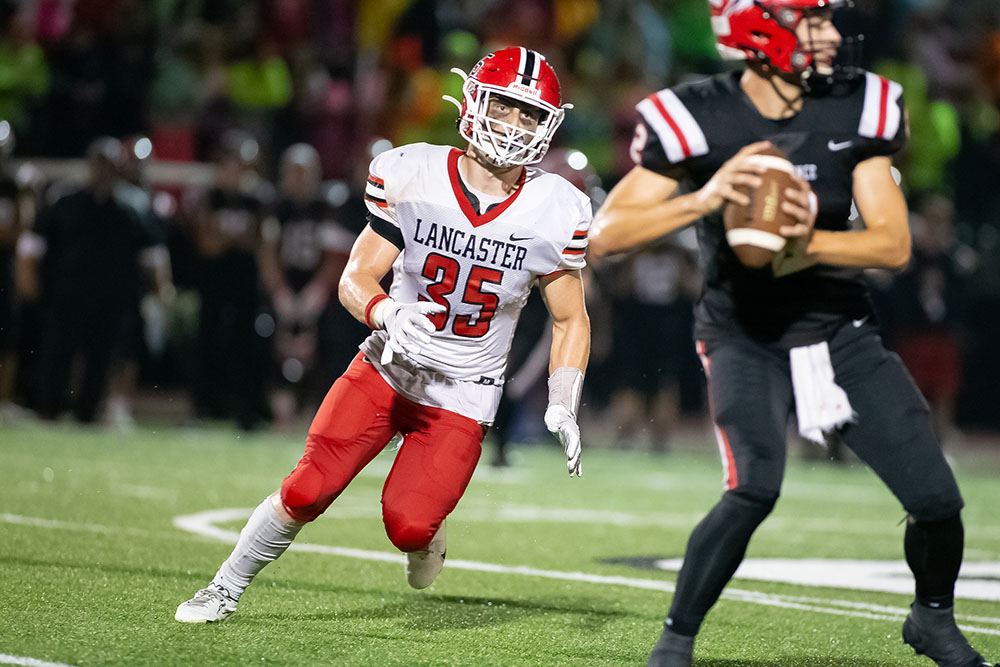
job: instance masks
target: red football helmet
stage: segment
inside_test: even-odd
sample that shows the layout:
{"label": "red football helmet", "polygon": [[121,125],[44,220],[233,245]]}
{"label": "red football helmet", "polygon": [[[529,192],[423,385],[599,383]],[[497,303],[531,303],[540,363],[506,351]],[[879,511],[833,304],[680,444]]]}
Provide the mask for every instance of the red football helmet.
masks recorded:
{"label": "red football helmet", "polygon": [[796,35],[796,28],[806,10],[833,7],[844,4],[845,0],[709,0],[711,7],[711,24],[718,42],[717,47],[723,58],[732,59],[751,60],[766,63],[785,73],[794,74],[805,72],[812,64],[813,55],[808,46],[801,43]]}
{"label": "red football helmet", "polygon": [[[461,114],[458,126],[461,136],[479,149],[490,162],[501,167],[532,164],[541,160],[548,148],[554,133],[564,118],[565,110],[573,106],[561,104],[560,86],[554,71],[543,56],[537,52],[523,47],[508,47],[489,54],[477,63],[468,75],[456,67],[451,70],[464,78],[462,104],[449,96],[444,97],[458,106]],[[487,115],[490,100],[493,95],[501,95],[539,108],[543,112],[534,132],[494,119],[489,119]]]}

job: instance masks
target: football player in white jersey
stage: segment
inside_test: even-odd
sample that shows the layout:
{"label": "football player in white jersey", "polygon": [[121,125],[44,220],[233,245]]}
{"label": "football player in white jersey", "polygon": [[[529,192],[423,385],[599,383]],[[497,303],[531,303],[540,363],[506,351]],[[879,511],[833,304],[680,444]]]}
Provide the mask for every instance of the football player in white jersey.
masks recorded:
{"label": "football player in white jersey", "polygon": [[[333,385],[309,428],[304,456],[279,489],[254,510],[233,551],[210,584],[177,608],[176,621],[198,623],[222,620],[235,612],[238,599],[260,569],[283,554],[304,524],[318,517],[398,432],[404,437],[382,493],[383,520],[390,542],[407,554],[406,577],[414,589],[429,586],[441,570],[445,555],[445,520],[463,494],[481,454],[481,441],[494,416],[503,385],[507,357],[518,315],[533,285],[538,284],[553,321],[548,407],[543,420],[564,446],[570,476],[581,475],[579,428],[575,418],[591,343],[580,272],[584,265],[592,207],[588,198],[563,178],[528,166],[542,159],[565,113],[555,73],[542,55],[523,47],[508,47],[485,56],[469,74],[453,69],[465,79],[460,107],[459,132],[468,142],[467,150],[424,144],[406,145],[379,155],[371,164],[366,196],[370,221],[356,242],[340,283],[340,299],[347,310],[374,330],[349,368]],[[379,284],[391,268],[394,276],[388,295]]]}

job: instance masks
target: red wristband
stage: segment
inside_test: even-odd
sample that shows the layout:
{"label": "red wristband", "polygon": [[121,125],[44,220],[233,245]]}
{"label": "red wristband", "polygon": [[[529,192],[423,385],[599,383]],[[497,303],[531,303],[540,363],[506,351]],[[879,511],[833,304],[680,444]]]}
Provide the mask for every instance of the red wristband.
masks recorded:
{"label": "red wristband", "polygon": [[364,316],[365,324],[373,329],[375,328],[370,318],[372,309],[380,302],[390,297],[387,294],[383,293],[375,296],[368,302],[365,309]]}

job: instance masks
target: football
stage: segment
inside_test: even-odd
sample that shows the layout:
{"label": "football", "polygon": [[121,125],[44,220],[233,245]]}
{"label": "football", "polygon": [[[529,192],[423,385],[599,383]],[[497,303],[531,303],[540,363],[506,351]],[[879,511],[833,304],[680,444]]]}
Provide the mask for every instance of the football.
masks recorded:
{"label": "football", "polygon": [[786,240],[778,231],[782,226],[794,224],[794,220],[781,209],[785,189],[794,186],[794,167],[782,151],[776,148],[770,148],[747,159],[765,166],[766,170],[761,176],[762,182],[759,187],[752,189],[744,185],[736,188],[750,197],[750,205],[743,207],[730,202],[725,205],[723,215],[727,241],[742,264],[748,267],[757,268],[767,266],[777,252],[784,248]]}

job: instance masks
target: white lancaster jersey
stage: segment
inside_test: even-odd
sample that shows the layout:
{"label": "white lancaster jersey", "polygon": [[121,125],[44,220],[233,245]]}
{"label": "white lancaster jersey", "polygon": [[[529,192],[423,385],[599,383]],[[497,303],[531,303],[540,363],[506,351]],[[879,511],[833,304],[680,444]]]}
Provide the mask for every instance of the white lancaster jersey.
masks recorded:
{"label": "white lancaster jersey", "polygon": [[378,362],[387,334],[376,330],[360,347],[393,389],[417,403],[448,409],[486,424],[493,420],[500,396],[507,358],[518,317],[534,283],[540,277],[583,268],[592,213],[590,199],[562,177],[529,167],[524,169],[521,186],[508,197],[480,214],[469,201],[459,177],[458,164],[462,151],[446,146],[411,144],[382,153],[372,161],[365,196],[373,230],[402,249],[394,264],[390,296],[398,302],[434,301],[446,307],[446,311],[431,318],[436,328],[431,341],[416,355],[394,355],[394,361],[384,367]]}

